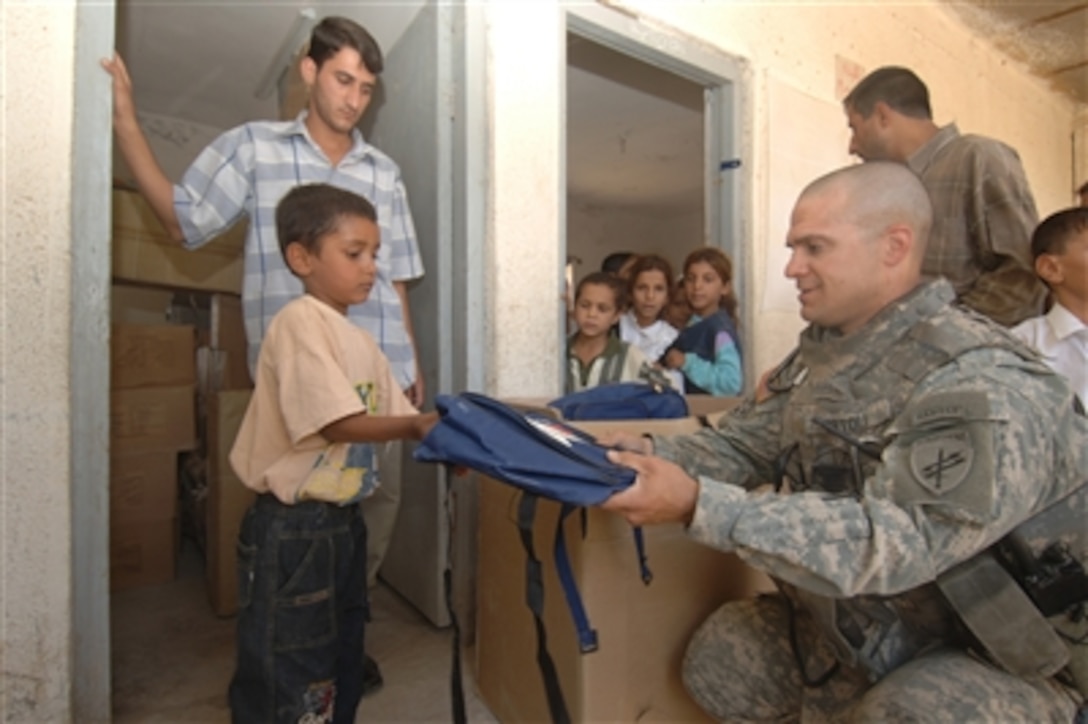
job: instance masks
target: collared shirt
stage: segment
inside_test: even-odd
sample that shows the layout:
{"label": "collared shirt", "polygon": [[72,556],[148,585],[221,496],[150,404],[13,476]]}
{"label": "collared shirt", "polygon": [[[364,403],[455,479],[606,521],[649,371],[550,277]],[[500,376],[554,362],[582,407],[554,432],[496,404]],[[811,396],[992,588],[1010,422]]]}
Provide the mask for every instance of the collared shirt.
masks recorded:
{"label": "collared shirt", "polygon": [[1031,234],[1039,220],[1035,204],[1017,153],[1010,147],[995,140],[975,135],[960,135],[954,123],[941,128],[938,133],[908,159],[908,165],[920,176],[932,200],[934,211],[934,222],[923,265],[923,272],[928,278],[945,277],[952,283],[960,302],[1009,327],[1041,312],[1046,289],[1034,273],[1030,247]]}
{"label": "collared shirt", "polygon": [[199,247],[246,215],[249,219],[244,256],[243,305],[251,371],[255,370],[260,345],[270,321],[281,308],[304,292],[301,282],[287,269],[276,238],[275,207],[290,189],[301,184],[322,182],[350,190],[368,199],[376,209],[381,234],[376,283],[367,302],[349,308],[348,318],[372,334],[391,364],[400,387],[409,387],[415,380],[415,354],[404,321],[402,304],[392,282],[419,278],[424,272],[406,194],[396,162],[365,141],[357,129],[353,131],[353,146],[335,168],[313,140],[304,123],[307,111],[303,111],[293,122],[250,122],[225,132],[200,154],[174,188],[174,206],[189,249]]}
{"label": "collared shirt", "polygon": [[609,334],[603,352],[585,365],[574,351],[573,346],[577,333],[568,339],[567,348],[567,370],[565,386],[565,393],[571,393],[603,384],[644,380],[650,373],[650,367],[646,358],[639,349]]}
{"label": "collared shirt", "polygon": [[1027,320],[1013,329],[1012,333],[1026,343],[1036,348],[1050,367],[1069,379],[1072,387],[1083,402],[1088,403],[1088,326],[1061,304],[1055,303],[1046,315]]}

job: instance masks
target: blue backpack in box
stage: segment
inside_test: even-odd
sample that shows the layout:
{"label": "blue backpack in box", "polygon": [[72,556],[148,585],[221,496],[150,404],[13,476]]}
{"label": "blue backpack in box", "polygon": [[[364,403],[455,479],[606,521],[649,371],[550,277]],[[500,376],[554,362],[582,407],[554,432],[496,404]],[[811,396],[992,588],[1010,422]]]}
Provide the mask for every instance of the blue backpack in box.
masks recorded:
{"label": "blue backpack in box", "polygon": [[[585,433],[540,413],[516,410],[482,394],[466,392],[458,396],[438,395],[435,402],[441,418],[412,454],[417,461],[443,463],[468,467],[523,490],[518,511],[518,527],[527,555],[527,603],[534,616],[538,645],[537,656],[553,721],[570,722],[553,663],[547,649],[543,620],[543,588],[541,564],[533,549],[533,523],[538,496],[551,499],[562,504],[554,538],[555,564],[579,638],[580,651],[587,653],[597,649],[597,634],[588,621],[572,572],[563,534],[563,524],[570,513],[585,506],[597,505],[634,482],[635,471],[608,461],[606,449]],[[644,554],[641,529],[633,530],[642,578],[647,585],[651,579]]]}
{"label": "blue backpack in box", "polygon": [[688,407],[684,396],[666,384],[638,382],[620,382],[597,386],[565,395],[549,402],[548,406],[556,409],[567,420],[581,421],[598,420],[654,419],[669,419],[687,417]]}

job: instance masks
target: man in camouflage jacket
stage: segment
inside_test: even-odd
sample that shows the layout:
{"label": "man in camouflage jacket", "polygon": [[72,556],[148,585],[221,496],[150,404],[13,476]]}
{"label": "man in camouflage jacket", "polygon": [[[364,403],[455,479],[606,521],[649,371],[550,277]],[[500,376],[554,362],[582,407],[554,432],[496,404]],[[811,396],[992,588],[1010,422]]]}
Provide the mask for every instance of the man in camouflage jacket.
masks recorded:
{"label": "man in camouflage jacket", "polygon": [[994,323],[951,304],[955,293],[945,280],[922,283],[920,271],[933,212],[923,186],[908,168],[877,161],[844,169],[817,180],[803,192],[792,214],[786,275],[796,281],[803,318],[810,322],[796,351],[772,373],[765,388],[712,428],[690,436],[641,438],[614,434],[604,439],[629,451],[611,453],[614,460],[638,470],[637,483],[604,504],[636,524],[683,520],[693,539],[736,554],[776,579],[780,594],[724,604],[696,632],[684,660],[684,682],[701,707],[724,721],[857,720],[1072,721],[1080,695],[1056,677],[1015,677],[970,650],[958,617],[936,585],[938,577],[989,548],[1017,526],[1088,481],[1088,421],[1076,412],[1069,386]]}

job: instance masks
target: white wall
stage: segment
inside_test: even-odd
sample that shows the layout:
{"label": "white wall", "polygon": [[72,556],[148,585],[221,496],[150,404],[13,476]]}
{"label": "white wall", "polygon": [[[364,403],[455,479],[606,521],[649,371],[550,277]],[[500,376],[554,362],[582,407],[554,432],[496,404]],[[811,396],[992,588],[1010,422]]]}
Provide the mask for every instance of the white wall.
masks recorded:
{"label": "white wall", "polygon": [[70,717],[72,637],[71,547],[69,333],[70,318],[71,163],[73,151],[75,2],[48,3],[6,3],[0,13],[0,36],[3,40],[3,112],[2,161],[4,188],[0,198],[0,218],[4,219],[0,257],[0,721],[64,721]]}
{"label": "white wall", "polygon": [[[189,165],[204,147],[211,143],[224,130],[210,126],[164,115],[139,111],[138,118],[141,127],[155,156],[167,177],[172,181],[177,182]],[[114,177],[134,186],[136,182],[115,145],[113,158],[114,170]]]}
{"label": "white wall", "polygon": [[702,212],[677,212],[672,214],[613,206],[605,207],[580,203],[570,199],[567,210],[567,254],[577,256],[581,261],[574,269],[575,282],[591,272],[598,271],[603,260],[610,252],[629,251],[639,254],[657,254],[669,260],[676,275],[682,274],[682,265],[687,253],[706,243]]}
{"label": "white wall", "polygon": [[748,346],[754,355],[754,369],[761,370],[775,363],[793,344],[801,323],[795,312],[769,302],[768,286],[777,283],[779,258],[768,251],[781,248],[781,210],[796,195],[799,180],[772,173],[772,153],[784,145],[813,148],[845,143],[845,118],[839,128],[804,117],[771,120],[769,96],[781,83],[809,96],[829,113],[853,84],[850,68],[864,73],[882,65],[910,66],[928,83],[937,123],[957,122],[961,130],[997,137],[1020,151],[1041,215],[1068,205],[1075,185],[1071,171],[1071,142],[1077,105],[991,48],[985,39],[974,36],[949,9],[935,2],[900,3],[804,3],[740,2],[681,3],[658,0],[610,0],[606,3],[638,18],[646,26],[720,49],[723,53],[746,60],[752,72],[752,163],[746,165],[751,183],[750,232],[752,278],[747,303],[756,305]]}

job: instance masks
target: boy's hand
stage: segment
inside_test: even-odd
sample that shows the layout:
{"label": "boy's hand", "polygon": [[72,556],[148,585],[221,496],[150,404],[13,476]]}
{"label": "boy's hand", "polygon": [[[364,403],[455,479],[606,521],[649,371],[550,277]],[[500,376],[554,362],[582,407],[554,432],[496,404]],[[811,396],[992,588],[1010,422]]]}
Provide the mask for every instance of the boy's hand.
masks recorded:
{"label": "boy's hand", "polygon": [[432,412],[422,413],[417,416],[414,427],[414,435],[415,439],[421,439],[426,436],[429,432],[439,420],[439,413],[433,410]]}
{"label": "boy's hand", "polygon": [[670,369],[679,369],[683,367],[685,360],[685,354],[679,350],[675,349],[670,349],[663,360],[665,366]]}

